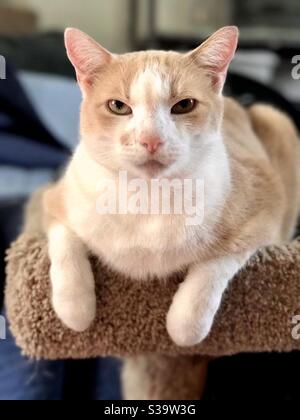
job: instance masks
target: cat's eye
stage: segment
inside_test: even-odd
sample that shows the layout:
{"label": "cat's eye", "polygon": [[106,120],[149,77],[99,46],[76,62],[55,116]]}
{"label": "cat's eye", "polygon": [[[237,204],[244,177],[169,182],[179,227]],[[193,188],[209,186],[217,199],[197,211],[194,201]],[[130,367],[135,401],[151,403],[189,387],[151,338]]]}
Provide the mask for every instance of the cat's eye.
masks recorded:
{"label": "cat's eye", "polygon": [[172,107],[171,112],[172,114],[179,115],[186,114],[192,112],[195,108],[197,103],[196,100],[192,99],[184,99],[179,102]]}
{"label": "cat's eye", "polygon": [[111,112],[116,115],[124,116],[132,114],[132,110],[128,105],[121,101],[117,100],[110,100],[107,105],[110,112]]}

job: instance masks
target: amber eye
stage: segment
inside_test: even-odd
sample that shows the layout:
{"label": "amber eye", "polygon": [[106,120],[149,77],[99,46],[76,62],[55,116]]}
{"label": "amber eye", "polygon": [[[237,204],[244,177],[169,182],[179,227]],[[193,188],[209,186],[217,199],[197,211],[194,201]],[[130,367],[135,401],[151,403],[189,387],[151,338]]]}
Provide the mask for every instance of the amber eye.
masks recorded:
{"label": "amber eye", "polygon": [[195,109],[196,105],[196,100],[192,99],[186,99],[179,102],[175,105],[172,107],[171,112],[173,114],[177,114],[177,115],[190,113],[191,112]]}
{"label": "amber eye", "polygon": [[108,102],[108,108],[112,113],[117,115],[124,116],[132,114],[132,109],[127,105],[121,101],[117,100],[111,100],[109,101]]}

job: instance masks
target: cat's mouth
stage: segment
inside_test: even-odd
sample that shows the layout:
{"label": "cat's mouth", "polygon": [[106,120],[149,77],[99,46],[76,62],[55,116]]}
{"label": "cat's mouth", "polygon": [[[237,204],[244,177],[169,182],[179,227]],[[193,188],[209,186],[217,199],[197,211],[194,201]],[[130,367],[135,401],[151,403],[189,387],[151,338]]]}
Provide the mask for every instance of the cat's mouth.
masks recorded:
{"label": "cat's mouth", "polygon": [[164,164],[156,160],[150,160],[136,166],[138,167],[138,168],[146,173],[151,176],[156,175],[160,173],[164,170],[166,169],[167,165]]}

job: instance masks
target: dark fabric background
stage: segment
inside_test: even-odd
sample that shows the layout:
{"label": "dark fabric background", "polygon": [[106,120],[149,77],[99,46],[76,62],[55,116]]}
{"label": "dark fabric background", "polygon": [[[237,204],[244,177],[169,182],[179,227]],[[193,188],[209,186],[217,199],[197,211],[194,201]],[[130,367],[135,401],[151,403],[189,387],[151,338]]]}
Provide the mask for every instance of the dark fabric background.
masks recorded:
{"label": "dark fabric background", "polygon": [[0,54],[2,55],[18,69],[40,72],[50,74],[57,74],[67,76],[74,77],[74,71],[72,66],[67,58],[64,45],[64,34],[59,32],[42,33],[24,36],[0,36]]}

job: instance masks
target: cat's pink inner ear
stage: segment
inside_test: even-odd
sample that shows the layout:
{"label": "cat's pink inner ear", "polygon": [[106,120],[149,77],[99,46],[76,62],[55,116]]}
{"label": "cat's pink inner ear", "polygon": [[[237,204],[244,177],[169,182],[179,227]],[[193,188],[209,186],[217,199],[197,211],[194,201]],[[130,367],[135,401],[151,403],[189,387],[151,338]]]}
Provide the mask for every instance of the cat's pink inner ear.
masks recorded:
{"label": "cat's pink inner ear", "polygon": [[198,48],[191,53],[197,58],[202,67],[207,69],[212,76],[213,84],[217,89],[222,90],[227,74],[228,68],[235,54],[238,43],[239,31],[237,27],[233,26],[229,26],[221,29],[214,34]]}
{"label": "cat's pink inner ear", "polygon": [[76,71],[78,79],[87,78],[92,76],[104,66],[110,62],[112,58],[112,54],[110,53],[85,33],[77,29],[69,28],[65,32],[65,43],[67,51],[67,54]]}

